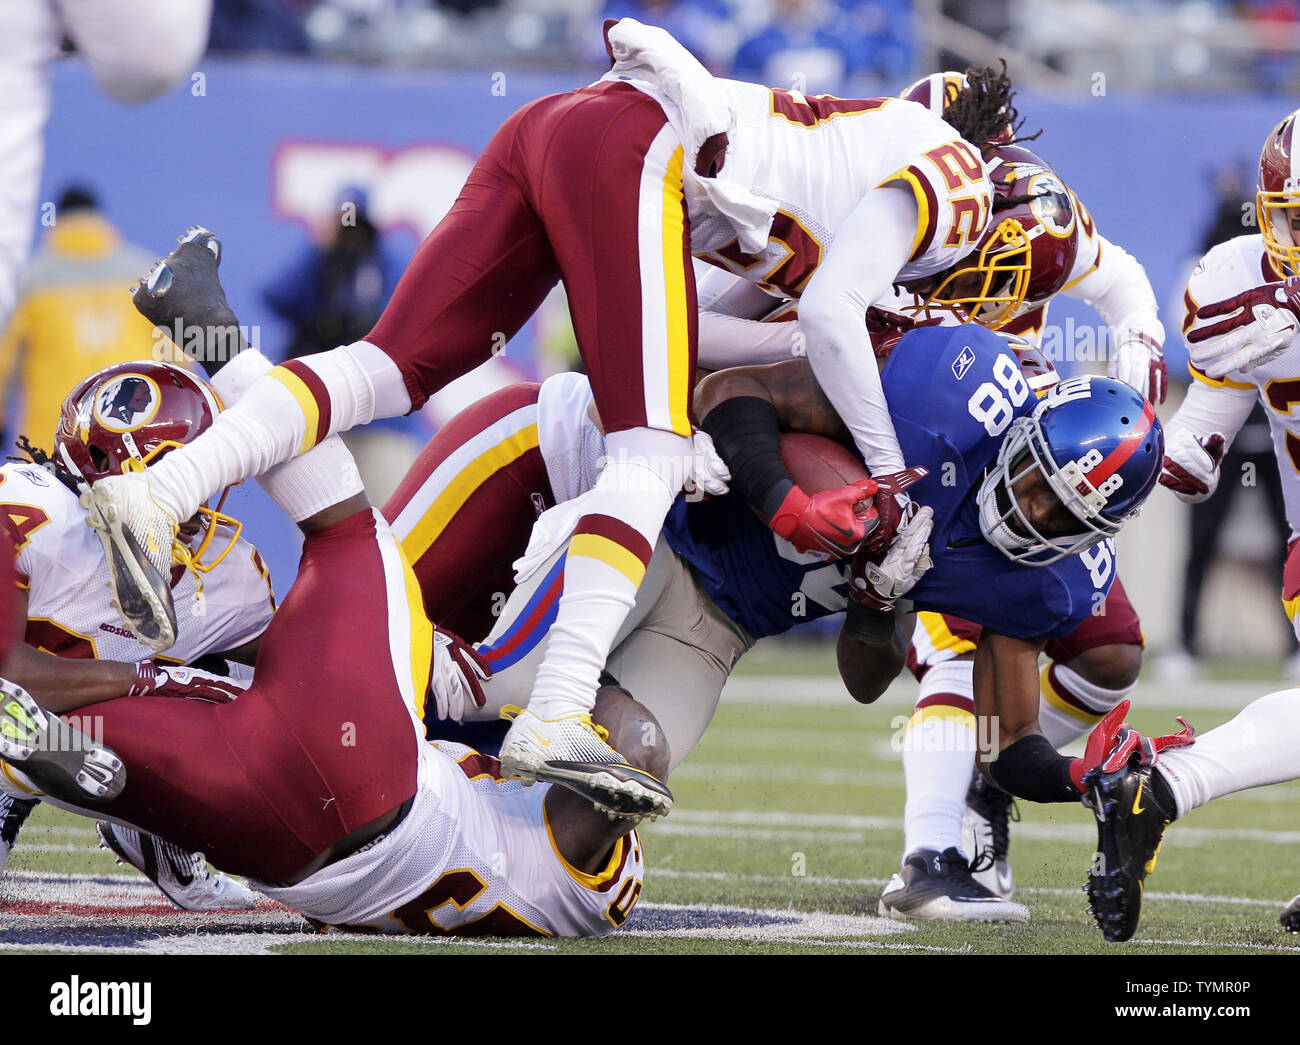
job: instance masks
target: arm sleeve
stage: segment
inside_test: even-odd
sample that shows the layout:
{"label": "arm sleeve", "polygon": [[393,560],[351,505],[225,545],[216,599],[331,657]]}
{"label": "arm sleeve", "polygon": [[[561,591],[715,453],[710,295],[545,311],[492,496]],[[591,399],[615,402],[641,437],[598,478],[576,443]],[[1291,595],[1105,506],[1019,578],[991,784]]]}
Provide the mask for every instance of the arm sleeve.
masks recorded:
{"label": "arm sleeve", "polygon": [[797,321],[766,323],[709,312],[700,312],[698,322],[698,367],[707,370],[719,370],[742,365],[757,365],[784,361],[803,354],[803,338]]}
{"label": "arm sleeve", "polygon": [[85,58],[100,89],[123,103],[147,100],[171,88],[192,70],[206,48],[213,0],[54,0],[63,26]]}
{"label": "arm sleeve", "polygon": [[867,193],[836,233],[835,242],[809,281],[800,302],[800,323],[809,360],[821,387],[852,434],[857,447],[873,475],[901,470],[905,465],[888,410],[865,321],[867,307],[886,296],[912,250],[919,214],[914,198],[904,189],[886,186]]}
{"label": "arm sleeve", "polygon": [[1169,431],[1181,426],[1203,443],[1211,434],[1222,434],[1229,447],[1249,415],[1257,399],[1255,388],[1241,388],[1224,385],[1214,387],[1199,379],[1191,381],[1187,396],[1166,427]]}

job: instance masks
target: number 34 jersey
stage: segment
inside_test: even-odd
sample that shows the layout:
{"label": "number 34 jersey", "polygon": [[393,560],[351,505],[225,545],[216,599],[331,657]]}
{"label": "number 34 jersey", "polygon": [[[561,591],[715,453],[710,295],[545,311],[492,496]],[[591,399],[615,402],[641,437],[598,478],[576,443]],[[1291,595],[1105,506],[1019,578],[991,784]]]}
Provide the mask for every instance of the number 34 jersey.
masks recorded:
{"label": "number 34 jersey", "polygon": [[[57,656],[132,662],[153,657],[153,651],[138,641],[124,626],[109,599],[108,570],[99,539],[86,524],[86,513],[75,494],[46,470],[34,465],[10,464],[0,468],[0,509],[18,552],[16,566],[28,595],[26,643]],[[185,663],[207,654],[233,649],[261,634],[269,623],[274,606],[268,570],[254,547],[241,539],[221,563],[204,577],[202,598],[196,598],[196,578],[186,571],[173,586],[178,622],[178,641],[157,659]],[[214,536],[213,549],[222,547],[223,533]]]}

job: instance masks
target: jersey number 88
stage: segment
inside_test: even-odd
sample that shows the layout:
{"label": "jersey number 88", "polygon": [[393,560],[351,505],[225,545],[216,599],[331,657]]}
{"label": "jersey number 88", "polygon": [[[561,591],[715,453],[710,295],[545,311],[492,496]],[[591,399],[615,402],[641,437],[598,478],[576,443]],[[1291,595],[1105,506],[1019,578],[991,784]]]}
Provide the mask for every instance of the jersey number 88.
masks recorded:
{"label": "jersey number 88", "polygon": [[1018,364],[1006,354],[999,354],[992,367],[993,376],[996,383],[989,381],[982,382],[969,399],[967,404],[970,415],[977,421],[983,424],[987,433],[994,437],[1002,435],[1013,418],[1015,409],[1023,405],[1028,397],[1030,390]]}

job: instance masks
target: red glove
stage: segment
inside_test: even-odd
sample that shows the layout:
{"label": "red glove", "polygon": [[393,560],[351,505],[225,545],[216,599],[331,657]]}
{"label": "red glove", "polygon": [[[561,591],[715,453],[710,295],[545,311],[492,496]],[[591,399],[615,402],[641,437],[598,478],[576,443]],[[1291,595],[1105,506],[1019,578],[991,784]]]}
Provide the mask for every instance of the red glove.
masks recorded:
{"label": "red glove", "polygon": [[[1181,464],[1166,454],[1163,463],[1163,468],[1159,481],[1161,485],[1184,497],[1199,500],[1209,496],[1212,491],[1208,482],[1204,479],[1193,474]],[[1212,466],[1206,478],[1213,477],[1219,466],[1225,451],[1225,437],[1220,434],[1212,434],[1202,447]]]}
{"label": "red glove", "polygon": [[1258,320],[1253,308],[1261,305],[1289,311],[1300,320],[1300,276],[1293,276],[1281,281],[1264,284],[1218,302],[1211,302],[1197,309],[1196,318],[1200,320],[1221,316],[1229,317],[1217,323],[1191,330],[1186,337],[1189,343],[1196,344],[1251,324]]}
{"label": "red glove", "polygon": [[157,696],[196,699],[218,704],[228,704],[244,692],[246,686],[236,680],[194,668],[171,665],[160,665],[151,660],[143,660],[136,663],[137,678],[126,696]]}
{"label": "red glove", "polygon": [[1139,756],[1140,765],[1147,766],[1157,765],[1160,753],[1167,749],[1190,746],[1194,741],[1195,731],[1184,718],[1177,718],[1184,728],[1179,733],[1153,738],[1144,737],[1123,721],[1130,707],[1130,701],[1124,700],[1104,716],[1090,735],[1082,758],[1073,760],[1069,770],[1072,782],[1082,795],[1086,792],[1083,776],[1097,769],[1103,774],[1115,772],[1123,768],[1135,754]]}
{"label": "red glove", "polygon": [[869,479],[809,495],[796,485],[788,493],[769,522],[769,526],[775,533],[789,541],[801,552],[821,552],[841,557],[851,555],[879,523],[876,506],[870,500],[877,492],[878,482]]}

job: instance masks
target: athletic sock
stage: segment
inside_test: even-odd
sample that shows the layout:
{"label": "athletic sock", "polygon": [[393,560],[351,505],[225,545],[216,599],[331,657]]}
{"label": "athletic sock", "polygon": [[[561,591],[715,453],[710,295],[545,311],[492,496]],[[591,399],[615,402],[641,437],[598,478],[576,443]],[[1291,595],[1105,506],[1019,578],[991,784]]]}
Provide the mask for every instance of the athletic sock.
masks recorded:
{"label": "athletic sock", "polygon": [[1250,704],[1228,722],[1198,737],[1192,746],[1166,751],[1161,755],[1157,770],[1172,791],[1179,816],[1214,799],[1240,790],[1300,778],[1300,745],[1296,739],[1300,734],[1300,690],[1290,688],[1264,696]]}
{"label": "athletic sock", "polygon": [[578,520],[565,561],[563,591],[528,705],[530,710],[545,720],[591,712],[600,676],[614,640],[632,606],[665,516],[681,486],[691,452],[689,440],[666,431],[636,429],[611,434],[606,439],[607,461],[587,499],[586,513]]}
{"label": "athletic sock", "polygon": [[364,341],[282,364],[249,385],[234,405],[221,413],[210,428],[187,446],[174,450],[149,469],[151,491],[157,502],[177,519],[188,519],[216,492],[246,477],[260,475],[274,466],[314,447],[329,435],[370,421],[377,416],[394,416],[410,410],[411,401],[398,368],[384,353]]}
{"label": "athletic sock", "polygon": [[[294,522],[298,522],[364,490],[361,478],[351,454],[337,435],[331,435],[303,455],[275,466],[258,476],[259,484],[278,507]],[[259,378],[273,369],[273,364],[259,350],[249,348],[238,354],[210,380],[227,407],[238,403]]]}
{"label": "athletic sock", "polygon": [[904,733],[903,762],[906,791],[904,818],[904,858],[920,849],[944,850],[950,847],[961,849],[963,816],[977,749],[973,694],[973,661],[952,659],[929,668],[923,676],[918,701]]}
{"label": "athletic sock", "polygon": [[1132,685],[1119,690],[1106,689],[1090,682],[1068,666],[1052,661],[1040,673],[1040,693],[1039,724],[1044,736],[1058,750],[1091,731],[1104,715],[1126,698],[1135,689]]}

